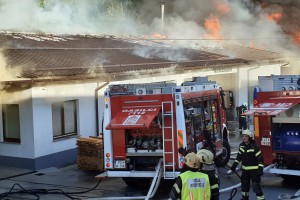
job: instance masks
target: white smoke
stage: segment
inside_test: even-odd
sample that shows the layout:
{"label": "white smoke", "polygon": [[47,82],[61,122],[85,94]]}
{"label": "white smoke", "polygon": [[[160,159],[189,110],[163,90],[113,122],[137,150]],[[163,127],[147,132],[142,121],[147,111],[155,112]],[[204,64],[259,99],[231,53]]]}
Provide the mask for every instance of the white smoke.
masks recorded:
{"label": "white smoke", "polygon": [[133,54],[140,56],[140,57],[158,59],[156,58],[161,58],[165,60],[174,61],[183,61],[188,60],[187,54],[186,56],[183,50],[177,49],[172,48],[164,49],[152,47],[149,48],[149,47],[146,48],[142,46],[140,46],[135,48],[134,47]]}
{"label": "white smoke", "polygon": [[3,55],[1,48],[0,51],[0,82],[4,81],[8,81],[14,79],[14,77],[13,77],[11,72],[7,69],[7,66],[5,58]]}
{"label": "white smoke", "polygon": [[[0,30],[4,31],[44,33],[77,34],[104,34],[122,36],[134,36],[141,37],[145,35],[150,36],[156,33],[162,33],[162,29],[160,7],[161,0],[139,0],[141,1],[119,0],[46,0],[42,1],[36,0],[0,0]],[[203,47],[207,48],[212,47],[223,47],[214,44],[223,42],[242,45],[260,49],[274,51],[282,53],[299,51],[299,47],[294,44],[293,39],[289,38],[286,32],[292,30],[292,27],[296,27],[297,22],[291,20],[292,24],[285,25],[267,19],[268,10],[261,8],[259,4],[249,3],[256,1],[244,0],[237,1],[229,0],[165,0],[164,34],[169,38],[173,38],[172,45],[176,44],[185,47]],[[212,34],[205,26],[205,22],[214,15],[219,20],[220,26],[218,32],[221,40],[209,40],[206,36]],[[288,6],[272,3],[272,8],[276,7],[278,11],[286,11]],[[179,54],[179,58],[170,57],[171,60],[181,60],[186,59]],[[171,56],[159,54],[162,58],[167,58]],[[40,6],[38,2],[45,2],[45,6]],[[291,1],[287,1],[293,5],[300,5]],[[293,17],[292,12],[288,16]],[[287,16],[284,21],[288,21]],[[144,54],[149,52],[145,51]]]}
{"label": "white smoke", "polygon": [[115,0],[107,1],[107,2],[99,0],[82,0],[66,1],[46,0],[46,8],[40,7],[37,0],[0,0],[0,16],[1,20],[0,25],[0,30],[19,32],[35,32],[68,34],[99,34],[126,35],[132,34],[137,35],[142,34],[141,30],[144,26],[140,24],[138,26],[136,21],[130,14],[126,7],[127,5]]}
{"label": "white smoke", "polygon": [[[45,4],[45,8],[39,5],[39,0],[0,0],[0,30],[9,31],[56,33],[79,34],[105,34],[121,36],[125,36],[132,35],[137,36],[148,35],[161,32],[160,7],[160,0],[147,1],[142,0],[134,6],[130,0],[119,1],[117,0],[75,0],[71,1],[63,0],[59,1],[55,0],[44,0]],[[256,48],[270,49],[292,42],[281,39],[287,36],[283,32],[280,25],[268,20],[264,15],[264,13],[258,6],[254,8],[246,1],[216,0],[188,0],[184,1],[180,0],[166,0],[165,25],[164,33],[170,38],[203,39],[205,34],[209,34],[209,32],[204,26],[205,21],[212,15],[219,19],[221,26],[219,31],[222,38],[231,43],[243,44],[247,46],[252,42]]]}

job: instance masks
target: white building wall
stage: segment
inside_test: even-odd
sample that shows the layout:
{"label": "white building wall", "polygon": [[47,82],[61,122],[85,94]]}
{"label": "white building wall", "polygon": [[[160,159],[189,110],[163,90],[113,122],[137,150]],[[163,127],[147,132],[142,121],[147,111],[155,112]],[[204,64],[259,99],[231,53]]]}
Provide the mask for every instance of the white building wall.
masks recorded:
{"label": "white building wall", "polygon": [[[76,148],[76,137],[53,141],[52,120],[52,109],[51,104],[55,102],[78,99],[78,134],[84,137],[93,136],[97,135],[96,130],[95,89],[104,82],[97,83],[87,83],[62,85],[37,86],[31,89],[15,92],[1,94],[0,103],[20,103],[20,109],[21,144],[4,143],[0,143],[0,156],[7,156],[33,159]],[[109,84],[134,83],[145,83],[149,82],[174,81],[180,84],[186,79],[198,76],[209,76],[209,79],[219,82],[224,90],[232,90],[234,94],[236,106],[242,103],[248,101],[249,87],[258,85],[258,76],[265,76],[273,74],[278,75],[281,73],[280,65],[269,65],[271,66],[252,67],[233,69],[227,72],[205,71],[194,71],[179,75],[162,75],[158,77],[144,78],[137,76],[135,80],[126,81],[112,82]],[[103,96],[106,86],[98,91],[99,97],[99,129],[102,129],[101,123],[104,107],[104,100]],[[0,131],[0,137],[2,134],[2,125]],[[0,126],[2,121],[0,114]]]}
{"label": "white building wall", "polygon": [[53,141],[52,118],[52,109],[51,104],[57,102],[69,100],[78,100],[78,111],[77,122],[78,134],[84,137],[92,136],[96,136],[96,120],[95,101],[95,97],[94,92],[97,86],[97,83],[88,83],[84,84],[80,84],[60,85],[37,87],[33,88],[33,108],[34,130],[35,157],[39,157],[67,150],[76,148],[76,138],[74,137]]}
{"label": "white building wall", "polygon": [[273,65],[255,66],[252,67],[240,68],[239,68],[236,74],[235,75],[235,84],[234,82],[235,87],[234,94],[236,105],[238,106],[246,102],[250,105],[249,103],[251,103],[248,94],[252,93],[254,91],[250,91],[249,87],[253,87],[258,85],[258,76],[268,76],[272,74],[276,75],[280,75],[281,73],[281,65],[277,64]]}
{"label": "white building wall", "polygon": [[32,98],[32,89],[26,89],[28,90],[18,91],[0,92],[1,97],[0,98],[0,104],[19,104],[20,124],[20,143],[11,143],[3,142],[3,129],[2,111],[0,105],[0,132],[1,138],[0,151],[0,155],[3,156],[19,157],[26,158],[34,158],[34,148],[33,143],[34,145],[33,136],[34,133],[33,128],[32,105],[31,96]]}

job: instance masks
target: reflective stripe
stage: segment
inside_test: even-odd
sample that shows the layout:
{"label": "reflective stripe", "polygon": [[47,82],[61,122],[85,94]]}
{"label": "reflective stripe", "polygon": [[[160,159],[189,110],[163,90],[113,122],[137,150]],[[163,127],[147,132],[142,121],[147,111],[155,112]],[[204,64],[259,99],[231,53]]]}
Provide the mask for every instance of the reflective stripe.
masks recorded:
{"label": "reflective stripe", "polygon": [[246,118],[246,116],[242,115],[243,116],[239,116],[242,118]]}
{"label": "reflective stripe", "polygon": [[247,152],[254,152],[254,149],[248,149]]}
{"label": "reflective stripe", "polygon": [[260,151],[256,153],[255,156],[258,157],[261,153],[261,151]]}
{"label": "reflective stripe", "polygon": [[243,152],[245,152],[245,150],[241,147],[238,149]]}
{"label": "reflective stripe", "polygon": [[242,166],[242,169],[247,170],[251,170],[258,169],[258,166]]}
{"label": "reflective stripe", "polygon": [[219,188],[218,184],[214,184],[216,185],[212,185],[211,188],[212,189],[214,189]]}
{"label": "reflective stripe", "polygon": [[189,195],[189,199],[192,200],[194,200],[194,196],[192,191],[190,191]]}
{"label": "reflective stripe", "polygon": [[242,192],[242,194],[241,192],[242,196],[248,197],[249,196],[249,192]]}
{"label": "reflective stripe", "polygon": [[183,147],[183,131],[178,131],[178,143],[179,147]]}
{"label": "reflective stripe", "polygon": [[240,161],[236,160],[233,162],[240,163],[238,162]]}
{"label": "reflective stripe", "polygon": [[265,200],[264,195],[260,196],[257,196],[257,200]]}
{"label": "reflective stripe", "polygon": [[180,194],[180,190],[177,184],[175,182],[174,187],[175,189],[178,194]]}
{"label": "reflective stripe", "polygon": [[263,167],[265,166],[262,164],[258,164],[258,166]]}

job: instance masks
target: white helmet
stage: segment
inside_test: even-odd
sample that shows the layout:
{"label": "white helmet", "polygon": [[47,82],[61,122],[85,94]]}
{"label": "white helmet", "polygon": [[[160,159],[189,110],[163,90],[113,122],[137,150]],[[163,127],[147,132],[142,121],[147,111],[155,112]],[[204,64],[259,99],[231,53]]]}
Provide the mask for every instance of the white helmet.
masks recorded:
{"label": "white helmet", "polygon": [[197,152],[197,155],[200,161],[200,163],[204,163],[210,165],[214,163],[214,157],[213,153],[209,150],[205,149],[201,149],[201,150]]}
{"label": "white helmet", "polygon": [[242,131],[242,135],[247,135],[251,138],[253,138],[253,133],[248,129]]}
{"label": "white helmet", "polygon": [[200,162],[197,156],[194,152],[190,152],[192,153],[188,153],[185,157],[185,163],[188,167],[192,168],[196,168],[196,169],[200,168]]}
{"label": "white helmet", "polygon": [[248,104],[245,102],[244,101],[243,106],[247,107]]}

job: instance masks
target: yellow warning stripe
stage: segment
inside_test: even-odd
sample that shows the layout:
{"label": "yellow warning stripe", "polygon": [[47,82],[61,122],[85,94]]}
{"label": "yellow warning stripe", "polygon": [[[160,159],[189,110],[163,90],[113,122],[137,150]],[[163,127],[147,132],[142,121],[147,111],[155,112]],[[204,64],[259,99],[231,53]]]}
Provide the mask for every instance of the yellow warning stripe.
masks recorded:
{"label": "yellow warning stripe", "polygon": [[178,130],[178,143],[179,147],[183,147],[183,131],[182,130]]}

